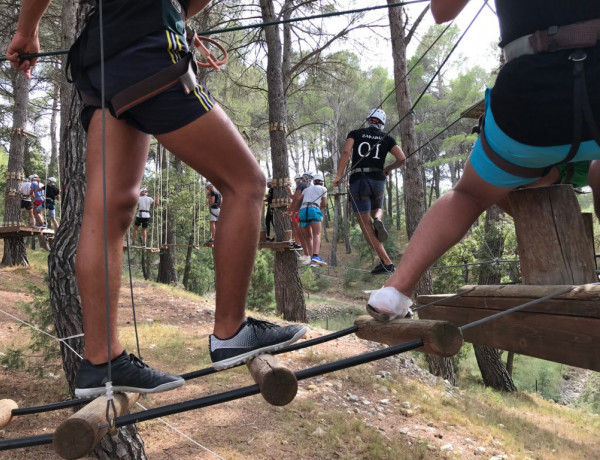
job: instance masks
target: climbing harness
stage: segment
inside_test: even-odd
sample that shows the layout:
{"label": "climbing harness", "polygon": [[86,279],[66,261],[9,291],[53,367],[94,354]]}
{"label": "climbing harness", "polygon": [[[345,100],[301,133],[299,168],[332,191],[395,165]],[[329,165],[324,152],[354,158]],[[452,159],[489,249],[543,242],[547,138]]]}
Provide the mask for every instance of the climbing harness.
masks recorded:
{"label": "climbing harness", "polygon": [[588,21],[564,26],[553,26],[546,30],[518,38],[505,46],[504,51],[506,62],[524,55],[573,49],[568,58],[573,64],[574,97],[573,110],[573,137],[571,147],[563,160],[550,166],[533,168],[514,164],[497,154],[490,146],[485,135],[484,125],[485,114],[481,117],[478,129],[483,149],[487,156],[497,167],[517,177],[530,178],[538,178],[547,174],[553,166],[570,162],[578,152],[582,137],[582,131],[584,121],[594,140],[600,146],[600,132],[594,119],[587,91],[587,87],[585,79],[584,64],[587,58],[587,54],[583,49],[595,46],[600,40],[600,18]]}

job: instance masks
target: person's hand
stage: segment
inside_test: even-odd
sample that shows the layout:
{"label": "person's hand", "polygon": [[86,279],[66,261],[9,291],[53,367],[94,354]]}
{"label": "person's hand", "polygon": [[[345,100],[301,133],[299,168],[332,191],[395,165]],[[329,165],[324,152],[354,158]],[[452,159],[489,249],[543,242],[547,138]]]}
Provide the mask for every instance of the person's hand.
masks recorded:
{"label": "person's hand", "polygon": [[31,70],[35,65],[38,58],[22,59],[18,56],[25,54],[30,54],[39,53],[40,47],[37,33],[33,36],[27,36],[17,31],[7,49],[6,57],[13,67],[24,72],[27,79],[31,78]]}
{"label": "person's hand", "polygon": [[339,178],[335,178],[333,182],[333,186],[336,187],[340,185],[341,181],[341,179]]}
{"label": "person's hand", "polygon": [[386,177],[389,176],[389,175],[391,171],[389,169],[385,168],[384,167],[383,171]]}

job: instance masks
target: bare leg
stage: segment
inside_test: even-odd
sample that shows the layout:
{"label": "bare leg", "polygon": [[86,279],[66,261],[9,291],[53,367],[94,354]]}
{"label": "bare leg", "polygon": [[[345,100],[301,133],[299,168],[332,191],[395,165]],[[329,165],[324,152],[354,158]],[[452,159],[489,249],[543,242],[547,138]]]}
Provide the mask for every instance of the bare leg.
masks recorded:
{"label": "bare leg", "polygon": [[385,265],[388,265],[392,263],[383,245],[377,238],[374,232],[373,227],[371,221],[371,216],[369,212],[363,213],[356,213],[355,215],[358,221],[359,225],[367,243],[374,249],[378,256]]}
{"label": "bare leg", "polygon": [[143,227],[142,228],[142,237],[143,245],[146,246],[147,240],[147,228]]}
{"label": "bare leg", "polygon": [[384,284],[395,288],[406,296],[410,296],[418,280],[429,267],[451,247],[461,239],[480,214],[490,206],[506,196],[511,189],[493,186],[484,181],[476,173],[468,160],[464,173],[455,188],[437,200],[424,216],[413,236],[394,274]]}
{"label": "bare leg", "polygon": [[216,235],[216,221],[210,221],[210,234],[212,239],[214,240]]}
{"label": "bare leg", "polygon": [[[85,198],[83,219],[76,260],[76,274],[82,305],[85,336],[85,358],[95,364],[103,363],[108,360],[105,285],[105,255],[103,220],[102,154],[101,145],[102,133],[101,110],[96,110],[88,129],[86,169],[87,173],[87,188]],[[139,190],[137,186],[142,177],[151,137],[136,130],[122,121],[118,121],[106,111],[106,186],[108,191],[118,191],[118,193],[107,193],[107,248],[109,279],[111,358],[117,357],[123,350],[117,335],[117,311],[121,274],[123,237],[131,222],[135,208],[138,202]]]}
{"label": "bare leg", "polygon": [[155,136],[165,147],[213,183],[223,195],[223,203],[219,220],[219,238],[215,240],[216,294],[216,305],[214,334],[220,338],[228,338],[235,334],[245,317],[245,304],[259,237],[261,211],[266,183],[264,175],[255,159],[236,128],[220,107],[215,106],[209,113],[180,129],[171,133]]}
{"label": "bare leg", "polygon": [[600,160],[595,160],[591,162],[590,168],[588,174],[588,183],[592,190],[593,195],[594,209],[596,215],[599,220],[600,218]]}
{"label": "bare leg", "polygon": [[300,224],[301,231],[304,237],[304,239],[306,243],[306,252],[309,257],[311,257],[314,253],[313,248],[313,244],[312,229],[310,224],[303,228]]}
{"label": "bare leg", "polygon": [[312,248],[313,254],[315,254],[319,255],[320,250],[321,234],[321,223],[316,223],[314,222],[309,225],[310,229],[311,227],[312,239]]}

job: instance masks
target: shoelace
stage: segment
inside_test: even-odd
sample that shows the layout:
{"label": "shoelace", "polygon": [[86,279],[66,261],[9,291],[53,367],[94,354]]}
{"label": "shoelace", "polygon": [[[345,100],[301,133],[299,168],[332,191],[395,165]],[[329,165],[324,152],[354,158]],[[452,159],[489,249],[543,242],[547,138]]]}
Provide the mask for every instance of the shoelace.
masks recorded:
{"label": "shoelace", "polygon": [[264,329],[270,328],[274,328],[279,327],[275,324],[267,321],[261,320],[260,320],[250,317],[247,318],[247,323],[252,326],[256,326],[261,328]]}
{"label": "shoelace", "polygon": [[140,368],[144,368],[149,367],[146,363],[144,363],[141,359],[137,357],[133,354],[130,354],[129,357],[130,362],[134,364],[136,366]]}

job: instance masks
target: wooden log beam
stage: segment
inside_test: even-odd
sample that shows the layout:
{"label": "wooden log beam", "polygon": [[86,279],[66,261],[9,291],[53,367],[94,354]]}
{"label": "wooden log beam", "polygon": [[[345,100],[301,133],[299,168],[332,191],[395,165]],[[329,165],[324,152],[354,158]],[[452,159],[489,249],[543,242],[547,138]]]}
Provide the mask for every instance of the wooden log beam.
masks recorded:
{"label": "wooden log beam", "polygon": [[385,323],[368,316],[361,316],[354,321],[359,330],[355,334],[359,338],[390,345],[395,345],[417,339],[423,339],[424,346],[416,350],[431,354],[446,357],[454,356],[461,348],[463,340],[460,330],[453,324],[447,321],[400,319]]}
{"label": "wooden log beam", "polygon": [[[584,285],[575,287],[573,291],[533,305],[523,310],[506,315],[463,331],[465,341],[578,367],[600,371],[600,289],[599,285]],[[437,300],[437,304],[419,310],[419,317],[423,319],[431,319],[454,322],[458,327],[562,290],[567,286],[515,285],[511,286],[464,286],[459,292],[472,288],[476,288],[462,297],[443,300],[443,296],[419,296],[417,303],[422,305]]]}
{"label": "wooden log beam", "polygon": [[298,383],[295,374],[281,363],[278,359],[268,353],[254,358],[246,364],[255,382],[259,385],[260,391],[264,399],[269,403],[276,406],[282,406],[291,402],[297,393]]}
{"label": "wooden log beam", "polygon": [[12,400],[8,399],[2,399],[0,402],[0,429],[4,427],[9,424],[13,420],[17,418],[12,416],[12,410],[19,408],[16,402]]}
{"label": "wooden log beam", "polygon": [[[104,436],[108,431],[106,416],[107,401],[105,396],[100,396],[60,424],[53,436],[53,447],[60,456],[66,459],[76,459],[85,456]],[[139,398],[139,393],[114,393],[114,399],[116,414],[110,414],[118,417],[126,414]]]}

